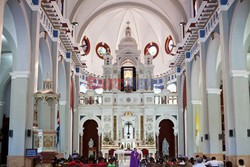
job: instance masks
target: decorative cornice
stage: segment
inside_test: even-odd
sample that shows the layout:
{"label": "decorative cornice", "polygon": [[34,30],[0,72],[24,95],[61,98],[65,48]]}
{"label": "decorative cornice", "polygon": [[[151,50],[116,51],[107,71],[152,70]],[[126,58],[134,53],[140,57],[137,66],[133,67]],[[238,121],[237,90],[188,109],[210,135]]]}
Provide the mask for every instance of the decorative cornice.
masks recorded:
{"label": "decorative cornice", "polygon": [[194,105],[201,105],[201,100],[193,100],[190,102]]}
{"label": "decorative cornice", "polygon": [[239,77],[248,78],[249,76],[247,75],[249,75],[248,71],[244,70],[232,70],[231,75],[234,79],[234,77]]}
{"label": "decorative cornice", "polygon": [[15,71],[10,73],[11,77],[11,79],[22,78],[29,78],[30,72],[28,71]]}
{"label": "decorative cornice", "polygon": [[216,94],[220,95],[222,90],[223,89],[213,88],[207,88],[207,93],[210,94]]}

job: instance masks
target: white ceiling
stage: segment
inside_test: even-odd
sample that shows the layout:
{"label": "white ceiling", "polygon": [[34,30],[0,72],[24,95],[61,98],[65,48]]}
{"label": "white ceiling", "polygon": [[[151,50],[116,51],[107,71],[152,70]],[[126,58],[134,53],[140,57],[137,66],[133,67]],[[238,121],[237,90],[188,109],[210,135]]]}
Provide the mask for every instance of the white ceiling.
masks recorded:
{"label": "white ceiling", "polygon": [[76,27],[76,39],[79,43],[85,34],[89,39],[91,44],[91,50],[88,56],[84,58],[88,67],[87,70],[92,73],[99,75],[102,75],[102,70],[103,60],[99,59],[96,54],[95,51],[96,44],[100,42],[106,42],[110,47],[115,60],[115,51],[120,41],[125,35],[126,22],[129,21],[131,22],[130,26],[132,31],[132,37],[134,37],[138,44],[138,49],[142,50],[141,58],[141,62],[144,62],[143,57],[144,47],[150,42],[154,42],[158,44],[160,49],[159,54],[154,60],[153,63],[155,66],[154,74],[156,75],[164,73],[169,70],[169,65],[171,61],[172,57],[166,54],[164,46],[165,44],[166,37],[170,35],[174,38],[175,43],[179,42],[180,38],[180,28],[179,23],[186,20],[190,12],[188,0],[66,0],[66,14],[70,20],[79,22],[79,26]]}
{"label": "white ceiling", "polygon": [[89,39],[91,44],[91,49],[90,53],[86,56],[84,58],[88,67],[88,71],[95,74],[102,75],[103,71],[102,68],[97,68],[103,66],[103,60],[98,58],[95,51],[96,45],[100,42],[104,42],[108,44],[111,49],[111,53],[113,57],[113,62],[115,62],[115,53],[122,38],[125,37],[125,30],[127,26],[127,22],[129,21],[132,32],[132,37],[137,41],[138,45],[138,49],[142,51],[141,56],[141,62],[144,62],[144,49],[147,44],[151,42],[157,43],[159,47],[159,52],[158,56],[154,59],[153,63],[155,66],[155,70],[154,74],[156,75],[164,73],[168,70],[169,64],[172,58],[172,56],[166,54],[164,46],[165,46],[165,41],[167,36],[171,35],[171,34],[167,27],[156,17],[147,12],[140,9],[132,8],[120,8],[115,10],[108,12],[95,18],[88,26],[83,34],[90,38]]}

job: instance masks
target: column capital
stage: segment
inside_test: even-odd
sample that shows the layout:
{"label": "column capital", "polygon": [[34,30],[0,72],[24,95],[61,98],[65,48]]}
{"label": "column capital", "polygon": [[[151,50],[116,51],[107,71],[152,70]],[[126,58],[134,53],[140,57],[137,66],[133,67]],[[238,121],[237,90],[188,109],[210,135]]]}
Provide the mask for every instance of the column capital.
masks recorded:
{"label": "column capital", "polygon": [[10,72],[11,78],[11,79],[22,78],[29,78],[30,72],[28,71],[13,71],[15,72]]}
{"label": "column capital", "polygon": [[210,94],[216,94],[220,95],[222,90],[223,89],[213,88],[207,88],[207,93]]}
{"label": "column capital", "polygon": [[248,77],[249,73],[249,72],[245,70],[232,70],[231,75],[231,77],[236,78],[234,77],[248,78],[249,76]]}

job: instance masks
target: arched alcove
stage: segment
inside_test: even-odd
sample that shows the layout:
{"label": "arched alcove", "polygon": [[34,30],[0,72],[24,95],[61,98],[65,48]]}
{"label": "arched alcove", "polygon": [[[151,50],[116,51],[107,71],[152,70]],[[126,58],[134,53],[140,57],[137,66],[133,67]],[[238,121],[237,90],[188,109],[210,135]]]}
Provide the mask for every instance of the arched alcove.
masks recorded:
{"label": "arched alcove", "polygon": [[88,143],[91,138],[93,139],[94,143],[94,148],[96,149],[96,153],[98,153],[99,150],[98,149],[99,142],[98,135],[98,125],[96,121],[92,120],[87,120],[83,125],[83,131],[82,146],[83,150],[82,148],[82,153],[83,157],[88,157],[89,155],[89,148]]}
{"label": "arched alcove", "polygon": [[164,139],[165,137],[169,145],[169,156],[171,157],[175,157],[175,143],[174,128],[174,124],[171,120],[167,119],[165,119],[161,121],[159,125],[160,128],[159,133],[159,148],[160,154],[163,154],[162,145]]}

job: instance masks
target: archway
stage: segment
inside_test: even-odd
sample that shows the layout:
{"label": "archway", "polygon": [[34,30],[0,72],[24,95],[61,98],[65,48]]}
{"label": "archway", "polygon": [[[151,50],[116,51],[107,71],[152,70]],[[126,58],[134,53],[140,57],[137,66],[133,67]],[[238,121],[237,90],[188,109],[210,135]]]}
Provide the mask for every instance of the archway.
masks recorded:
{"label": "archway", "polygon": [[82,156],[85,157],[89,157],[89,146],[88,144],[91,138],[92,138],[94,142],[94,146],[92,150],[93,152],[95,149],[95,155],[96,157],[99,150],[98,145],[99,147],[98,130],[98,123],[96,121],[92,120],[87,120],[83,125],[83,131],[82,146],[83,150],[82,148]]}
{"label": "archway", "polygon": [[169,145],[169,156],[171,157],[175,157],[175,151],[176,153],[175,147],[175,143],[174,128],[174,124],[171,120],[167,119],[165,119],[161,121],[159,125],[160,129],[159,134],[159,151],[161,155],[163,155],[163,151],[162,144],[165,137]]}

